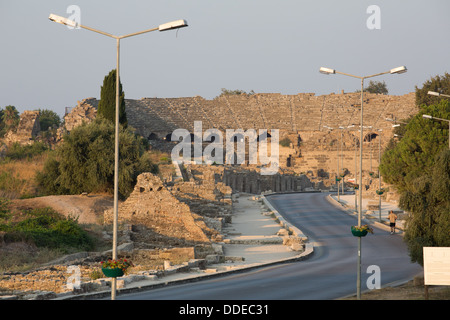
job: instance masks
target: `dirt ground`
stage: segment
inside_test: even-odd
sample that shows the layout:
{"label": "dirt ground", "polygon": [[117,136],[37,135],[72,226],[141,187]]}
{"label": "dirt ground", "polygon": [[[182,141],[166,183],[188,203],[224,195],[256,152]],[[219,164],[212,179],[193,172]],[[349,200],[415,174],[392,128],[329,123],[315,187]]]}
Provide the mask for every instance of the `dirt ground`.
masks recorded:
{"label": "dirt ground", "polygon": [[67,217],[69,216],[78,218],[78,223],[83,224],[103,224],[103,211],[113,207],[113,197],[108,195],[60,195],[58,196],[51,196],[39,197],[28,199],[20,199],[12,200],[11,203],[10,208],[15,208],[20,210],[27,209],[47,207],[50,207]]}
{"label": "dirt ground", "polygon": [[[413,280],[409,281],[409,282],[399,286],[382,288],[382,289],[366,291],[361,293],[361,300],[425,300],[425,289],[423,284],[415,284]],[[428,300],[450,300],[450,287],[446,286],[428,286]],[[350,296],[352,297],[347,297],[341,300],[356,300],[356,296]]]}

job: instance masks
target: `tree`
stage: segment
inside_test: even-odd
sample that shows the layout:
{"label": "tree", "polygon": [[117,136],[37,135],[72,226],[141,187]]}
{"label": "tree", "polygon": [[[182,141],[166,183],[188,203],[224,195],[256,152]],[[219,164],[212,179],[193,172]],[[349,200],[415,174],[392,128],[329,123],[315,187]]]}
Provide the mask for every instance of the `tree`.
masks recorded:
{"label": "tree", "polygon": [[[37,175],[37,181],[44,191],[54,194],[78,194],[84,192],[112,192],[114,187],[114,145],[115,127],[112,122],[103,118],[98,118],[91,123],[78,126],[65,136],[62,144],[56,151],[56,157],[51,157],[44,167],[43,171]],[[158,170],[157,166],[153,165],[144,149],[143,139],[135,135],[129,130],[121,126],[119,135],[120,139],[119,148],[119,196],[124,199],[129,195],[134,187],[138,175],[143,172],[151,172],[156,173]]]}
{"label": "tree", "polygon": [[[379,94],[383,94],[387,95],[388,93],[388,91],[386,83],[383,81],[384,82],[378,81],[374,81],[370,80],[368,86],[364,88],[364,92]],[[355,91],[358,92],[360,92],[360,90]]]}
{"label": "tree", "polygon": [[423,246],[442,247],[446,247],[450,246],[450,158],[450,150],[443,149],[435,158],[435,162],[431,175],[422,175],[415,179],[410,189],[401,195],[400,202],[400,206],[406,210],[412,213],[407,222],[407,228],[405,234],[405,239],[411,256],[411,260],[423,265]]}
{"label": "tree", "polygon": [[438,93],[450,95],[450,73],[446,73],[442,76],[437,75],[431,78],[423,84],[422,88],[415,87],[416,106],[420,107],[423,105],[430,105],[438,103],[442,98],[434,96],[428,94],[428,91],[438,92]]}
{"label": "tree", "polygon": [[19,113],[15,107],[16,106],[9,105],[8,104],[3,111],[2,120],[5,126],[6,131],[16,128],[19,123],[20,119]]}
{"label": "tree", "polygon": [[223,96],[240,95],[251,95],[255,94],[253,90],[252,90],[248,93],[242,90],[237,89],[235,90],[230,90],[223,88],[221,90],[221,95],[220,93],[219,97]]}
{"label": "tree", "polygon": [[53,128],[53,126],[59,127],[61,120],[58,114],[51,110],[45,109],[41,110],[38,111],[40,111],[39,122],[41,131],[48,131],[48,130]]}
{"label": "tree", "polygon": [[[104,78],[103,85],[101,88],[101,95],[100,100],[98,106],[97,115],[115,123],[116,94],[116,70],[114,69]],[[122,89],[121,81],[119,81],[119,123],[125,127],[127,127],[127,119],[125,107],[125,95]]]}
{"label": "tree", "polygon": [[448,124],[440,121],[431,121],[422,117],[423,114],[428,114],[436,117],[450,119],[450,102],[442,100],[438,105],[424,106],[420,112],[410,120],[404,128],[402,139],[390,149],[385,150],[380,166],[381,173],[385,178],[387,182],[395,185],[400,192],[405,191],[412,185],[412,181],[423,174],[430,175],[433,168],[435,156],[442,150],[448,148]]}

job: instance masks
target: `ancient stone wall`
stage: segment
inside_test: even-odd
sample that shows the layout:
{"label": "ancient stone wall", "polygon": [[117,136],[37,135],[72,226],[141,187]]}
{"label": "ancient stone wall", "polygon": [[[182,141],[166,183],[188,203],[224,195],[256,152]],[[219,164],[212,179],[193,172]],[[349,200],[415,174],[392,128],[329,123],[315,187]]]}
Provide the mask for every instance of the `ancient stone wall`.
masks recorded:
{"label": "ancient stone wall", "polygon": [[[170,243],[170,237],[180,245],[179,238],[187,243],[207,243],[211,241],[206,234],[213,235],[214,231],[207,227],[201,216],[192,213],[188,205],[177,200],[165,186],[158,177],[150,173],[144,173],[139,175],[134,190],[124,203],[119,206],[119,223],[125,223],[133,225],[140,225],[148,228],[156,237],[164,237],[158,240]],[[113,220],[113,209],[104,211],[104,223],[111,224]]]}
{"label": "ancient stone wall", "polygon": [[[199,96],[178,98],[143,98],[139,100],[126,99],[126,106],[128,122],[131,127],[135,128],[137,133],[170,149],[175,143],[165,145],[161,140],[170,139],[170,134],[176,129],[186,129],[193,134],[195,121],[201,121],[203,132],[208,129],[220,129],[224,138],[226,129],[265,129],[269,131],[277,128],[280,132],[280,140],[288,136],[291,142],[290,147],[280,149],[280,167],[293,169],[297,174],[311,172],[315,175],[323,171],[330,176],[337,173],[337,152],[342,154],[340,169],[345,168],[354,175],[355,147],[359,158],[360,122],[361,102],[359,93],[351,93],[333,94],[317,96],[313,93],[300,93],[296,95],[283,95],[275,93],[261,93],[252,95],[222,96],[209,101]],[[378,170],[379,142],[381,138],[381,154],[393,134],[392,122],[386,121],[386,118],[401,120],[409,117],[417,112],[414,93],[398,96],[365,93],[364,98],[364,127],[363,142],[363,168],[366,172]],[[82,101],[67,117],[68,126],[72,127],[88,116],[75,111],[89,105],[89,110],[95,109],[98,103],[97,99],[91,98]],[[250,187],[246,185],[245,190],[261,189],[257,186]]]}
{"label": "ancient stone wall", "polygon": [[10,131],[6,134],[4,139],[7,144],[14,143],[16,142],[20,144],[32,144],[35,137],[39,134],[40,130],[40,126],[39,121],[40,111],[24,111],[20,116],[20,121],[16,130],[14,131]]}
{"label": "ancient stone wall", "polygon": [[77,102],[77,106],[71,110],[72,111],[64,116],[65,129],[69,132],[74,128],[82,124],[83,122],[88,123],[94,120],[97,114],[98,101],[94,98],[87,98]]}
{"label": "ancient stone wall", "polygon": [[[230,129],[278,129],[284,133],[291,132],[297,133],[307,131],[311,132],[324,131],[324,126],[338,127],[354,124],[360,125],[360,93],[333,94],[316,96],[312,93],[302,93],[295,95],[269,94],[223,96],[210,101],[201,97],[167,98],[145,98],[138,100],[126,100],[128,122],[144,137],[148,137],[151,133],[156,134],[159,138],[163,138],[177,128],[183,128],[193,132],[194,121],[202,121],[204,130],[214,128],[221,130]],[[414,92],[401,96],[393,96],[367,93],[364,97],[364,126],[370,126],[374,128],[391,130],[391,123],[385,121],[385,118],[395,118],[399,120],[416,113]]]}

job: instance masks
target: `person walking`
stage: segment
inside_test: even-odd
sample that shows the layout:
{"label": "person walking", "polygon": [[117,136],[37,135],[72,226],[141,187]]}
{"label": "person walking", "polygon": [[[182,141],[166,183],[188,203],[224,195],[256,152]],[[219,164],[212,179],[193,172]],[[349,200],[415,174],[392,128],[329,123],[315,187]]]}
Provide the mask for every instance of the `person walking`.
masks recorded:
{"label": "person walking", "polygon": [[389,222],[390,220],[390,224],[391,232],[389,233],[394,234],[395,232],[395,227],[397,218],[398,218],[396,214],[394,214],[393,210],[390,210],[388,216]]}

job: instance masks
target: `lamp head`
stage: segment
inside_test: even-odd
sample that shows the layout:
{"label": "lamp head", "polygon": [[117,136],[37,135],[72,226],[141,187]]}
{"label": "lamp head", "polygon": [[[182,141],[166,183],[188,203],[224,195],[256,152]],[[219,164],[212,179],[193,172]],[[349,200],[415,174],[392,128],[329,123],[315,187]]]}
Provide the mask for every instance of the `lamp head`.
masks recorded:
{"label": "lamp head", "polygon": [[54,14],[50,14],[49,19],[49,20],[62,24],[72,27],[77,27],[77,23],[74,21]]}
{"label": "lamp head", "polygon": [[390,70],[390,73],[393,74],[399,74],[407,72],[407,68],[404,66],[400,66],[402,67],[398,67]]}
{"label": "lamp head", "polygon": [[188,25],[186,20],[178,20],[174,21],[166,23],[159,25],[159,31],[165,31],[175,29],[184,28],[182,27],[187,27]]}
{"label": "lamp head", "polygon": [[335,70],[333,69],[322,67],[321,67],[319,71],[320,73],[325,74],[335,74]]}
{"label": "lamp head", "polygon": [[440,96],[440,93],[431,91],[428,91],[428,95],[439,96]]}

